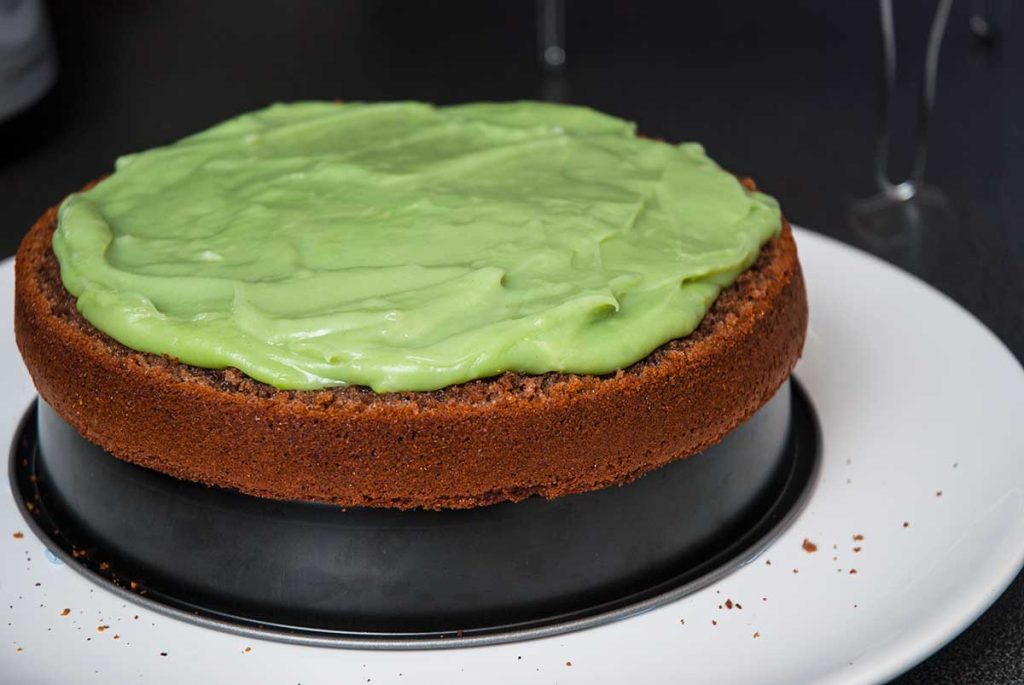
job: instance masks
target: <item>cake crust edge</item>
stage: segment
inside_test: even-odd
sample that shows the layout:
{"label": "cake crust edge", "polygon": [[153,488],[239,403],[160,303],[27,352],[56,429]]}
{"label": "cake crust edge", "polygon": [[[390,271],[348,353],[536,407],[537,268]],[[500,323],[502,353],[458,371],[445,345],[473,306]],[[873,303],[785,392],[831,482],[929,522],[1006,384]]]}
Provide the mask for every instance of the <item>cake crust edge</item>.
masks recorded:
{"label": "cake crust edge", "polygon": [[43,215],[24,238],[16,256],[15,329],[17,343],[40,396],[86,438],[121,459],[180,478],[274,499],[327,502],[343,506],[441,509],[468,508],[539,495],[550,498],[624,484],[656,468],[706,449],[756,412],[788,378],[801,353],[807,325],[807,299],[790,224],[764,246],[756,262],[721,294],[692,335],[669,342],[632,366],[604,377],[554,373],[533,376],[511,373],[430,392],[378,393],[357,386],[308,391],[279,390],[253,380],[235,369],[203,370],[165,357],[130,350],[93,327],[76,310],[74,297],[63,288],[51,242],[57,219],[56,206]]}

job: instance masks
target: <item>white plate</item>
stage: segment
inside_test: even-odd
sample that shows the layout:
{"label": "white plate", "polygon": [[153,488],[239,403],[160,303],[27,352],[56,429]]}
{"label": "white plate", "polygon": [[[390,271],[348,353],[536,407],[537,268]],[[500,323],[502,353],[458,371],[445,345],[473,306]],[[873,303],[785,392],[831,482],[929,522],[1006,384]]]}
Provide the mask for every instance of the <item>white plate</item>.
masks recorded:
{"label": "white plate", "polygon": [[[758,559],[701,592],[642,615],[586,631],[518,644],[434,651],[378,652],[305,647],[255,640],[200,628],[129,604],[48,558],[17,512],[6,484],[0,499],[0,669],[6,682],[58,683],[203,682],[289,683],[682,683],[878,683],[914,665],[963,630],[1000,595],[1024,563],[1024,434],[1017,428],[1024,413],[1024,373],[1015,358],[986,328],[940,293],[883,262],[816,234],[801,230],[796,233],[810,294],[811,323],[804,355],[796,371],[820,415],[825,463],[810,503],[788,531]],[[34,392],[15,347],[9,322],[0,329],[0,373],[5,380],[0,402],[0,445],[6,446]],[[0,265],[0,320],[11,322],[13,276],[10,262]],[[818,546],[813,554],[802,549],[805,537]]]}

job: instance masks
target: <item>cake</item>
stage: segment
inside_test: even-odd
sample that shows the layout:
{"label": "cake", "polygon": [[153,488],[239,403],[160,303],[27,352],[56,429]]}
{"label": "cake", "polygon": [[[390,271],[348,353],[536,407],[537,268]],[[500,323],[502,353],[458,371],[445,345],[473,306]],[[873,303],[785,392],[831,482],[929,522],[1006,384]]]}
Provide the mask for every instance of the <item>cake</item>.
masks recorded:
{"label": "cake", "polygon": [[174,145],[121,159],[115,173],[46,212],[30,230],[17,253],[15,320],[17,343],[41,397],[81,434],[118,458],[180,478],[269,498],[388,508],[469,508],[538,495],[551,498],[618,485],[709,447],[756,412],[788,378],[802,350],[807,318],[806,296],[792,232],[773,201],[715,166],[699,148],[639,138],[629,123],[581,108],[529,103],[436,108],[418,103],[384,104],[298,103],[239,117]]}

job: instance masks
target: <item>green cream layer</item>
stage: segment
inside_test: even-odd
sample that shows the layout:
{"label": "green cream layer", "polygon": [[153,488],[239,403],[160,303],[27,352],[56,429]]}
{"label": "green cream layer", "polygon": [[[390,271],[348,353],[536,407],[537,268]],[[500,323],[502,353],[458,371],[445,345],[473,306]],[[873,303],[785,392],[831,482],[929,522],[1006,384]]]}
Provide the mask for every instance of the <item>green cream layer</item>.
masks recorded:
{"label": "green cream layer", "polygon": [[510,371],[534,374],[555,371],[600,375],[630,365],[668,341],[694,331],[720,292],[756,259],[761,246],[781,229],[779,205],[765,194],[748,192],[694,143],[675,145],[638,137],[633,124],[584,108],[529,102],[438,107],[412,102],[378,104],[303,102],[274,106],[232,119],[171,145],[121,157],[109,178],[63,202],[53,243],[64,283],[87,321],[132,349],[171,356],[199,368],[234,367],[277,388],[309,389],[348,384],[366,385],[377,391],[426,391]]}

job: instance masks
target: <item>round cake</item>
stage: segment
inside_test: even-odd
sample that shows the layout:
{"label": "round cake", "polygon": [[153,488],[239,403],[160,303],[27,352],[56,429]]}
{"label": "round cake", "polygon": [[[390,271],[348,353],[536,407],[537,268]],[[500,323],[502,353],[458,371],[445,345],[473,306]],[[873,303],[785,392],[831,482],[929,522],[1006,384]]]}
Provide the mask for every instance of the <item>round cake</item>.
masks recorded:
{"label": "round cake", "polygon": [[787,379],[801,352],[807,321],[806,297],[792,233],[770,199],[714,166],[699,148],[640,139],[626,122],[578,108],[526,103],[435,108],[417,103],[378,106],[311,103],[276,107],[228,122],[177,144],[119,160],[116,173],[46,212],[29,232],[16,255],[16,339],[41,397],[81,434],[117,457],[173,476],[262,497],[388,508],[467,508],[538,495],[550,498],[621,484],[714,444],[758,410]]}

